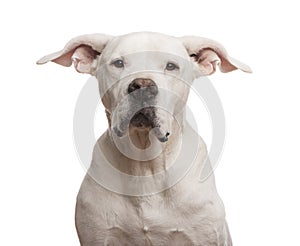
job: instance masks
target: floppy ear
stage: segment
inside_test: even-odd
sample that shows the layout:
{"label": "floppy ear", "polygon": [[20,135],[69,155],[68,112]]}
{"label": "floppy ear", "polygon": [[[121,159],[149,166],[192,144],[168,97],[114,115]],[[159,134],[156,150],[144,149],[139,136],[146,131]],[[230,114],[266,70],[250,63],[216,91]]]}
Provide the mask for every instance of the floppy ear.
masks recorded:
{"label": "floppy ear", "polygon": [[225,49],[222,45],[215,41],[208,39],[200,37],[190,36],[185,36],[179,38],[182,42],[191,58],[197,63],[199,70],[200,74],[197,76],[202,76],[209,75],[215,72],[217,64],[219,67],[220,71],[226,73],[234,70],[239,69],[245,72],[251,73],[252,72],[249,66],[238,61],[233,58],[229,57]]}
{"label": "floppy ear", "polygon": [[101,34],[87,34],[89,35],[84,35],[76,37],[70,40],[61,51],[56,52],[48,55],[44,57],[37,61],[37,64],[44,64],[51,61],[64,66],[71,66],[73,63],[76,70],[81,73],[88,73],[94,75],[96,67],[95,60],[100,53],[101,53],[105,46],[112,37],[107,35]]}

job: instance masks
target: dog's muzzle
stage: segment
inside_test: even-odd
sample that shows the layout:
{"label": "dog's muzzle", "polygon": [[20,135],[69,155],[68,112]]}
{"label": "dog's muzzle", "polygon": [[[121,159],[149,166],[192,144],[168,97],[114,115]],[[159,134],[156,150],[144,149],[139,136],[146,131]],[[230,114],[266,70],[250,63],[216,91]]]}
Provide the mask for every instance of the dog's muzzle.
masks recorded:
{"label": "dog's muzzle", "polygon": [[137,112],[134,115],[130,120],[130,124],[135,127],[142,127],[146,128],[150,127],[152,128],[156,127],[157,123],[156,124],[157,119],[155,111],[156,111],[154,106],[155,102],[155,98],[158,93],[158,89],[154,81],[150,79],[137,78],[132,81],[129,85],[127,91],[130,96],[130,107],[133,108],[138,105],[141,109]]}
{"label": "dog's muzzle", "polygon": [[[135,78],[129,85],[127,91],[129,98],[129,108],[135,112],[132,117],[132,114],[121,123],[121,126],[126,124],[127,121],[131,126],[139,128],[144,128],[153,129],[153,131],[158,140],[162,142],[166,142],[168,140],[169,132],[163,133],[160,126],[160,122],[157,116],[156,111],[156,99],[159,92],[157,86],[153,80],[146,78]],[[125,129],[120,129],[114,128],[115,133],[120,137],[122,136]]]}

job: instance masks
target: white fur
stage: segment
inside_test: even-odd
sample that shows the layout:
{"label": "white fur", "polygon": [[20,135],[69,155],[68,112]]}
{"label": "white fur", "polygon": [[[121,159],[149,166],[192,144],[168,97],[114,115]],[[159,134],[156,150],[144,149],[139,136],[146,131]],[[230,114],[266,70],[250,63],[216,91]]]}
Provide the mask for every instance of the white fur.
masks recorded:
{"label": "white fur", "polygon": [[[162,128],[171,132],[170,140],[164,144],[162,153],[154,159],[144,162],[131,159],[124,156],[115,145],[112,136],[113,132],[111,127],[100,137],[95,146],[92,164],[83,182],[77,198],[76,213],[76,226],[81,244],[89,246],[98,245],[218,245],[232,245],[226,221],[223,204],[217,193],[213,174],[204,182],[199,182],[200,172],[207,157],[206,147],[202,140],[185,121],[183,107],[189,93],[189,86],[197,76],[210,74],[214,72],[218,63],[223,73],[239,68],[244,71],[251,72],[250,68],[243,64],[228,57],[224,48],[216,42],[206,39],[194,37],[187,37],[177,38],[155,33],[135,33],[117,37],[96,34],[96,35],[81,36],[70,41],[63,50],[45,57],[37,63],[41,64],[51,60],[62,65],[69,66],[72,62],[73,57],[77,71],[95,75],[99,82],[99,90],[111,124],[111,115],[117,112],[117,117],[114,123],[119,127],[130,106],[126,98],[126,89],[131,81],[135,78],[151,78],[159,88],[170,91],[179,96],[184,104],[180,106],[169,107],[171,112],[158,111],[158,116],[162,124]],[[180,149],[179,140],[181,134],[189,134],[196,135],[200,143],[197,158],[188,174],[174,186],[157,194],[142,196],[128,196],[115,193],[103,187],[93,179],[98,175],[94,171],[104,163],[98,152],[99,148],[116,169],[131,175],[152,175],[160,171],[165,172],[174,161]],[[144,133],[134,129],[131,135],[137,146],[142,146],[145,142]],[[121,70],[111,65],[111,61],[120,57],[126,57],[126,69]],[[165,71],[164,66],[169,59],[178,63],[182,68],[178,71]],[[189,56],[193,54],[197,55],[203,49],[202,58],[194,62]],[[86,56],[87,52],[93,54],[92,50],[101,53],[96,57]],[[166,96],[157,100],[166,100],[166,104],[175,103],[170,101],[171,97]],[[121,107],[117,107],[121,99],[125,99]],[[127,185],[125,181],[122,185],[126,191]],[[175,114],[178,120],[175,125],[174,118]],[[88,46],[80,47],[81,43]],[[181,82],[182,77],[186,83]],[[115,80],[120,83],[114,84]],[[159,73],[153,71],[162,71]]]}

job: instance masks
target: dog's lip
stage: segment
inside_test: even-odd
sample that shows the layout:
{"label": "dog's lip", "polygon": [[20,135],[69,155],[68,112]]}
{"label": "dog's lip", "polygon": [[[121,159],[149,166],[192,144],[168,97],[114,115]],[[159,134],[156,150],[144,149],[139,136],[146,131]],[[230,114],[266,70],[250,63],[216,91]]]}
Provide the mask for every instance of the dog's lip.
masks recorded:
{"label": "dog's lip", "polygon": [[163,130],[160,124],[160,121],[156,114],[156,107],[154,106],[146,106],[137,111],[133,116],[130,112],[130,110],[127,116],[123,118],[119,125],[114,125],[113,130],[115,134],[119,137],[123,137],[126,133],[127,132],[129,127],[133,127],[136,128],[140,130],[145,130],[152,131],[156,137],[160,142],[164,142],[168,141],[168,138],[170,134],[168,131]]}
{"label": "dog's lip", "polygon": [[164,134],[161,129],[161,128],[156,127],[154,128],[153,129],[154,133],[156,137],[157,137],[160,142],[164,142],[168,141],[168,138],[170,134],[171,133],[167,132]]}
{"label": "dog's lip", "polygon": [[[168,141],[170,134],[170,132],[166,131],[164,131],[157,122],[150,123],[152,124],[148,126],[140,125],[142,126],[134,126],[136,125],[132,126],[141,130],[146,130],[153,131],[153,132],[156,137],[160,142],[164,142]],[[122,137],[126,134],[127,130],[121,130],[116,126],[112,128],[114,129],[113,130],[116,135],[121,138]],[[131,123],[128,124],[132,125]]]}
{"label": "dog's lip", "polygon": [[[163,143],[163,142],[167,142],[169,138],[170,134],[169,132],[163,133],[163,132],[160,127],[151,128],[153,129],[154,134],[159,141]],[[123,137],[125,134],[125,132],[121,131],[116,127],[113,127],[113,130],[118,137]]]}
{"label": "dog's lip", "polygon": [[113,130],[118,137],[123,137],[125,133],[125,132],[120,131],[118,128],[119,127],[113,127]]}

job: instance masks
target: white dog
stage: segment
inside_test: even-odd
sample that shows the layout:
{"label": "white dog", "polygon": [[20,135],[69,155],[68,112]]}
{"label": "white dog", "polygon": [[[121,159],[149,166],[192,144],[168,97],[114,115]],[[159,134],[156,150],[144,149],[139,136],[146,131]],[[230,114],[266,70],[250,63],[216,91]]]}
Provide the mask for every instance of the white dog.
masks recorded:
{"label": "white dog", "polygon": [[225,217],[224,207],[215,187],[214,176],[210,175],[205,181],[200,181],[201,171],[207,158],[207,150],[202,140],[185,119],[185,106],[191,84],[195,78],[212,74],[218,65],[222,72],[229,72],[238,69],[247,72],[252,72],[248,66],[229,57],[223,47],[215,41],[198,37],[184,37],[178,38],[156,33],[142,32],[116,37],[101,34],[83,35],[70,40],[63,50],[46,56],[39,60],[38,65],[51,61],[67,67],[73,64],[79,73],[89,73],[97,78],[102,101],[105,107],[110,128],[98,139],[94,149],[92,163],[83,182],[77,198],[76,213],[76,226],[81,245],[204,245],[232,245]]}

